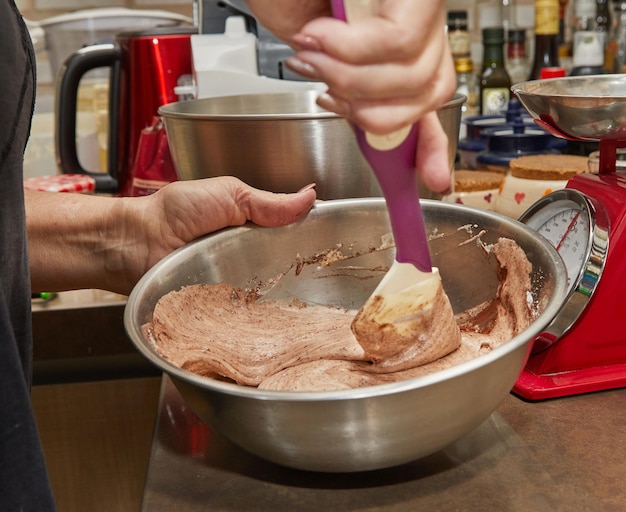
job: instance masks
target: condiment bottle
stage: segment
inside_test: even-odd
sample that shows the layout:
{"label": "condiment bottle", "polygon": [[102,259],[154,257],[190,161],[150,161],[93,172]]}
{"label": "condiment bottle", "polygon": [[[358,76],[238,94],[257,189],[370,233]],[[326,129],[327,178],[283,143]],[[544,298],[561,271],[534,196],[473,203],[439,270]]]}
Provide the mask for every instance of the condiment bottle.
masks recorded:
{"label": "condiment bottle", "polygon": [[609,6],[609,0],[596,0],[596,30],[603,32],[608,35],[611,25],[611,16]]}
{"label": "condiment bottle", "polygon": [[492,27],[482,29],[483,44],[484,48],[482,73],[480,79],[480,111],[482,115],[495,115],[500,114],[507,109],[510,95],[511,80],[504,65],[504,30],[500,27]]}
{"label": "condiment bottle", "polygon": [[605,70],[609,73],[622,73],[626,72],[626,1],[614,2],[614,13],[615,19],[609,35],[609,40],[606,47],[605,62]]}
{"label": "condiment bottle", "polygon": [[571,10],[569,7],[569,0],[559,0],[559,22],[558,51],[559,65],[567,69],[571,69],[572,52],[571,29],[567,24],[571,18]]}
{"label": "condiment bottle", "polygon": [[575,0],[573,6],[573,33],[580,31],[588,31],[595,30],[596,26],[596,0]]}
{"label": "condiment bottle", "polygon": [[529,63],[526,51],[526,33],[524,29],[510,29],[508,32],[507,51],[506,68],[511,80],[512,85],[525,81],[527,79],[529,70]]}
{"label": "condiment bottle", "polygon": [[513,30],[516,26],[515,16],[516,8],[514,4],[514,0],[501,0],[502,16],[502,24],[504,31],[504,37],[505,41],[509,41],[509,31]]}
{"label": "condiment bottle", "polygon": [[559,67],[559,0],[535,0],[535,49],[532,68],[528,79],[536,79],[540,78],[541,68],[548,67]]}
{"label": "condiment bottle", "polygon": [[556,78],[565,77],[567,73],[566,72],[565,68],[561,67],[547,67],[541,69],[539,78],[542,79]]}
{"label": "condiment bottle", "polygon": [[611,27],[611,16],[609,6],[609,0],[596,0],[596,30],[604,35],[603,43],[604,59],[605,73],[606,71],[606,52],[609,39],[609,35]]}
{"label": "condiment bottle", "polygon": [[596,30],[597,27],[596,16],[597,7],[596,0],[575,0],[574,9],[573,42],[572,48],[573,60],[573,66],[570,71],[570,75],[589,75],[603,73],[604,61],[604,49],[605,33]]}
{"label": "condiment bottle", "polygon": [[468,57],[455,59],[455,66],[457,81],[457,87],[456,92],[465,95],[467,99],[462,108],[462,116],[472,116],[478,114],[478,90],[477,77],[474,72],[472,59]]}
{"label": "condiment bottle", "polygon": [[471,53],[471,41],[467,23],[467,11],[459,10],[449,11],[447,17],[448,33],[447,31],[450,49],[454,60],[461,58],[469,57]]}
{"label": "condiment bottle", "polygon": [[596,31],[579,31],[574,34],[574,42],[573,67],[570,72],[570,76],[587,75],[594,75],[604,73],[604,34]]}

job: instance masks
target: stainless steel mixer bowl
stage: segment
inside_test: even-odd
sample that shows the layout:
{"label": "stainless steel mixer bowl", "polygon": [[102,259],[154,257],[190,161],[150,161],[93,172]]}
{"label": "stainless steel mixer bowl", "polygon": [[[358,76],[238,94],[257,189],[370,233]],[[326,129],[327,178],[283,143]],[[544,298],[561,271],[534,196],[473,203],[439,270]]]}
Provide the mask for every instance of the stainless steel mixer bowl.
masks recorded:
{"label": "stainless steel mixer bowl", "polygon": [[[350,126],[344,119],[317,106],[315,101],[320,91],[301,91],[269,94],[253,94],[182,101],[160,107],[159,113],[163,118],[173,160],[181,180],[228,175],[232,175],[255,187],[276,192],[293,192],[311,183],[316,183],[319,198],[324,200],[361,197],[382,196],[380,188],[369,166],[361,154]],[[461,117],[461,107],[466,97],[458,94],[437,112],[449,140],[449,160],[451,169],[455,160]],[[431,191],[421,186],[420,193],[422,197],[436,197]]]}
{"label": "stainless steel mixer bowl", "polygon": [[[287,227],[265,228],[250,225],[227,229],[197,240],[166,257],[145,275],[130,294],[125,312],[125,325],[131,340],[145,357],[169,375],[191,408],[208,424],[236,444],[265,459],[293,468],[330,472],[350,472],[389,467],[421,458],[447,446],[485,421],[512,388],[525,363],[532,339],[546,326],[562,305],[566,286],[566,269],[552,245],[521,223],[491,212],[432,200],[422,201],[428,231],[438,233],[429,244],[434,263],[439,267],[446,290],[456,311],[481,302],[494,294],[497,281],[492,259],[478,243],[463,243],[484,229],[481,239],[488,245],[502,236],[514,238],[525,251],[533,265],[533,296],[540,305],[540,315],[524,332],[486,355],[440,372],[402,382],[351,390],[320,392],[289,392],[265,391],[210,379],[187,372],[161,358],[142,334],[141,325],[150,320],[156,301],[168,292],[193,283],[226,282],[243,286],[275,276],[291,267],[298,253],[305,258],[340,244],[345,255],[365,252],[373,266],[392,263],[393,250],[371,252],[369,248],[381,246],[381,237],[390,232],[385,201],[374,197],[317,203],[307,218]],[[359,307],[374,289],[379,278],[365,279],[349,259],[345,270],[320,279],[310,274],[299,288],[305,301],[340,304],[345,307]]]}
{"label": "stainless steel mixer bowl", "polygon": [[626,74],[608,74],[604,75],[579,76],[529,81],[512,86],[512,91],[535,120],[544,127],[565,138],[595,141],[605,139],[626,140]]}

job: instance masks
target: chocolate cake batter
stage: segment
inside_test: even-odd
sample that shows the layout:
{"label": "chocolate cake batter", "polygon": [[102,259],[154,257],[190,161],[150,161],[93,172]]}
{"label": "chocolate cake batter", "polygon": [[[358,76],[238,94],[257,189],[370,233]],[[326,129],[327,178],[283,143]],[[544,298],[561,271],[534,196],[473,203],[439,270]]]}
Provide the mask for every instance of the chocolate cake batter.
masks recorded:
{"label": "chocolate cake batter", "polygon": [[[432,340],[437,340],[440,334],[460,329],[462,334],[460,346],[444,350],[443,356],[428,364],[416,364],[413,353],[421,347],[418,340],[415,345],[391,349],[394,359],[407,362],[386,366],[384,360],[374,362],[359,344],[349,327],[356,312],[324,306],[313,306],[277,300],[257,302],[256,295],[226,284],[205,284],[188,286],[161,297],[155,309],[152,323],[144,325],[144,331],[159,354],[173,364],[201,375],[265,389],[299,391],[313,391],[355,388],[399,381],[444,369],[472,359],[509,340],[528,326],[534,315],[530,286],[531,266],[524,253],[514,241],[501,238],[491,249],[501,266],[501,281],[497,295],[493,300],[460,314],[435,315],[436,321],[425,323],[433,328]],[[402,351],[410,355],[403,358]]]}

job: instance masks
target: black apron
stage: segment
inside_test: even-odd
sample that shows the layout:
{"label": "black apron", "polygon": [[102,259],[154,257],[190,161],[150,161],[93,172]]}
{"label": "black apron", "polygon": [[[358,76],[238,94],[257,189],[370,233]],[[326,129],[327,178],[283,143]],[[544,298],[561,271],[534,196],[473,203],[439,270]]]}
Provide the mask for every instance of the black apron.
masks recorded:
{"label": "black apron", "polygon": [[34,104],[35,84],[35,58],[29,34],[13,0],[0,0],[0,510],[8,512],[19,511],[47,511],[55,509],[30,401],[30,391],[32,360],[32,342],[29,275],[23,192],[23,156],[30,129]]}

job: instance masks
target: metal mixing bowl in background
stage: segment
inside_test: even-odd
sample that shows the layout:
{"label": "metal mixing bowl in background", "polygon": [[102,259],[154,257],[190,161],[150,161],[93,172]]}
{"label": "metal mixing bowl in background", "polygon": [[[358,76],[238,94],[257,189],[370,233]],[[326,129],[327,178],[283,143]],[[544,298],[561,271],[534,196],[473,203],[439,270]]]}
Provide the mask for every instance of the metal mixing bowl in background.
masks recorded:
{"label": "metal mixing bowl in background", "polygon": [[[190,284],[225,282],[245,287],[256,280],[268,280],[289,269],[298,254],[305,258],[340,245],[346,255],[366,253],[372,268],[392,264],[393,250],[371,252],[390,231],[385,201],[377,197],[317,203],[307,217],[289,226],[268,229],[251,225],[226,229],[191,243],[163,259],[145,274],[129,296],[125,312],[125,327],[136,348],[151,362],[171,376],[180,393],[200,418],[238,445],[263,458],[288,467],[314,471],[347,472],[377,469],[405,463],[438,451],[474,429],[494,411],[512,387],[524,366],[533,338],[552,320],[562,304],[567,282],[565,266],[553,247],[525,225],[491,212],[438,201],[422,200],[427,232],[437,232],[430,245],[434,265],[438,266],[447,292],[456,312],[492,297],[497,287],[497,271],[490,256],[477,243],[462,243],[473,236],[460,226],[470,226],[474,235],[485,229],[481,239],[488,245],[504,235],[517,241],[533,265],[533,294],[542,312],[524,332],[487,354],[457,366],[427,376],[396,383],[351,390],[320,392],[288,392],[266,391],[205,378],[176,367],[155,353],[140,327],[151,319],[156,302],[164,294]],[[313,272],[300,287],[303,301],[334,304],[357,309],[373,291],[380,276],[366,280],[350,259],[343,270],[321,278]]]}
{"label": "metal mixing bowl in background", "polygon": [[[182,101],[160,107],[159,113],[163,118],[173,160],[181,180],[232,175],[255,187],[275,192],[294,192],[311,183],[316,183],[318,199],[334,199],[381,196],[380,188],[369,166],[361,154],[350,126],[344,119],[317,106],[316,101],[319,91],[294,92],[265,94],[253,94]],[[451,170],[455,160],[461,117],[461,107],[466,97],[458,94],[437,112],[449,142],[449,159]],[[421,185],[420,197],[435,198],[432,192]]]}

